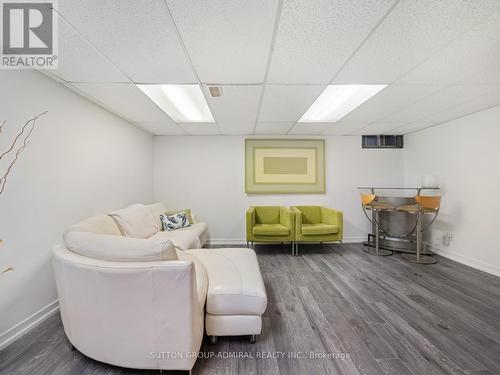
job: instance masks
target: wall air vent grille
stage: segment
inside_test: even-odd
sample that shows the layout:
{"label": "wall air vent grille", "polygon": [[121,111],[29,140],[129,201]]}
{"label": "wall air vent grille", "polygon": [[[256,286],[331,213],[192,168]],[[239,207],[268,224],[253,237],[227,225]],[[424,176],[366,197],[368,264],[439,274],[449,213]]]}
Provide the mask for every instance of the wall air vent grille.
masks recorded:
{"label": "wall air vent grille", "polygon": [[392,148],[399,149],[403,148],[403,135],[362,135],[362,148],[379,148],[385,149]]}

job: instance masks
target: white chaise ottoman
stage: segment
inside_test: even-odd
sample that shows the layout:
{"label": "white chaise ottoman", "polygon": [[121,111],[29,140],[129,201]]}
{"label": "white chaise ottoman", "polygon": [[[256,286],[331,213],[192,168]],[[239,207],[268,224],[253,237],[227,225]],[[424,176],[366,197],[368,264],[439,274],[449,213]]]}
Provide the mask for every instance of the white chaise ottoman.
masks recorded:
{"label": "white chaise ottoman", "polygon": [[197,257],[205,267],[209,282],[206,303],[205,327],[207,335],[211,336],[212,343],[216,342],[218,336],[231,336],[250,335],[251,342],[255,342],[255,336],[261,333],[262,325],[261,317],[267,306],[267,297],[256,255],[254,250],[245,248],[225,248],[221,249],[200,249],[186,251]]}

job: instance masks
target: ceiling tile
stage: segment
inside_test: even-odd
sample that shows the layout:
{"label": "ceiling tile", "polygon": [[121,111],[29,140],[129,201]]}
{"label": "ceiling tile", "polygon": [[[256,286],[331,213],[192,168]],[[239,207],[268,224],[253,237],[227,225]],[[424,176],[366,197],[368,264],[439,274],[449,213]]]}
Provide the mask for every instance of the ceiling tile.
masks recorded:
{"label": "ceiling tile", "polygon": [[500,12],[497,12],[482,23],[476,26],[462,37],[453,42],[440,52],[423,63],[401,78],[398,82],[405,83],[437,83],[441,84],[480,83],[500,83]]}
{"label": "ceiling tile", "polygon": [[376,95],[347,115],[341,120],[348,122],[371,122],[376,121],[389,115],[440,89],[443,86],[431,85],[390,85],[381,91]]}
{"label": "ceiling tile", "polygon": [[49,72],[68,82],[129,82],[126,76],[121,73],[115,66],[104,57],[70,26],[59,16],[59,40],[58,69]]}
{"label": "ceiling tile", "polygon": [[259,122],[283,122],[290,121],[294,122],[298,120],[321,93],[326,86],[306,85],[266,85],[264,91],[263,97],[258,118]]}
{"label": "ceiling tile", "polygon": [[147,121],[170,121],[171,119],[162,111],[141,91],[134,84],[128,83],[77,83],[72,85],[84,95],[94,101],[111,111],[130,121],[136,122]]}
{"label": "ceiling tile", "polygon": [[298,123],[289,130],[288,134],[305,135],[315,135],[322,134],[327,128],[332,126],[332,123]]}
{"label": "ceiling tile", "polygon": [[205,95],[214,117],[217,122],[255,122],[257,116],[259,103],[263,86],[251,85],[221,85],[222,96],[215,98],[211,96],[207,87],[204,87]]}
{"label": "ceiling tile", "polygon": [[432,124],[428,122],[410,122],[390,131],[388,131],[384,134],[393,135],[406,135],[410,133],[425,129],[431,126],[432,126]]}
{"label": "ceiling tile", "polygon": [[172,121],[167,122],[136,122],[133,124],[155,135],[185,135],[188,133],[183,129],[179,125]]}
{"label": "ceiling tile", "polygon": [[294,125],[294,122],[258,122],[255,130],[255,134],[268,134],[283,135],[287,134],[288,130]]}
{"label": "ceiling tile", "polygon": [[357,48],[393,4],[395,0],[367,0],[363,1],[341,0],[318,0],[314,1],[306,0],[296,0],[283,2],[282,10],[275,42],[268,78],[268,83],[307,83],[326,84],[334,77],[336,73]]}
{"label": "ceiling tile", "polygon": [[434,114],[423,118],[422,120],[434,124],[440,123],[468,115],[472,113],[487,109],[500,104],[500,84],[496,90],[487,92],[486,94],[478,96],[466,102],[461,103],[458,105],[445,109]]}
{"label": "ceiling tile", "polygon": [[357,135],[359,131],[368,125],[368,122],[345,122],[341,122],[331,123],[329,127],[327,127],[323,133],[325,135],[351,135],[355,134]]}
{"label": "ceiling tile", "polygon": [[398,122],[400,123],[390,122],[374,122],[359,130],[363,133],[361,134],[373,135],[384,134],[404,125],[406,123]]}
{"label": "ceiling tile", "polygon": [[263,83],[274,29],[278,0],[241,0],[219,1],[179,0],[166,0],[186,48],[202,82],[209,83]]}
{"label": "ceiling tile", "polygon": [[190,135],[219,135],[220,131],[218,125],[215,123],[183,123],[179,125]]}
{"label": "ceiling tile", "polygon": [[243,135],[254,134],[254,131],[255,123],[253,122],[249,123],[218,123],[220,134],[225,135]]}
{"label": "ceiling tile", "polygon": [[437,92],[418,101],[404,109],[393,114],[383,119],[384,122],[412,122],[419,121],[424,118],[444,110],[461,104],[471,100],[479,96],[495,90],[498,86],[490,85],[457,85],[447,87]]}
{"label": "ceiling tile", "polygon": [[494,12],[500,5],[499,0],[484,0],[468,1],[446,0],[439,1],[433,0],[402,0],[392,11],[349,62],[335,79],[334,83],[392,83],[403,75],[446,46],[450,42]]}
{"label": "ceiling tile", "polygon": [[60,13],[94,45],[129,77],[136,83],[196,83],[197,79],[177,32],[166,5],[163,0],[137,0],[124,2],[119,0],[65,0],[58,3]]}

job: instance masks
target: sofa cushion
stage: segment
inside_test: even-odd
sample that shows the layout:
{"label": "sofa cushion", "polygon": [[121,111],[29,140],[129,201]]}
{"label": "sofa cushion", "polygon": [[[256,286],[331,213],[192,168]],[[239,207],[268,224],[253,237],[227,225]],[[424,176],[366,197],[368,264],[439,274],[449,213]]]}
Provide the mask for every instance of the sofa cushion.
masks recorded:
{"label": "sofa cushion", "polygon": [[124,236],[135,238],[148,238],[155,234],[159,229],[155,222],[155,221],[149,210],[143,204],[134,204],[125,208],[108,213],[116,222],[121,231]]}
{"label": "sofa cushion", "polygon": [[148,261],[171,260],[177,260],[178,258],[172,242],[168,240],[158,240],[129,238],[119,235],[107,235],[97,234],[82,230],[70,229],[63,234],[65,246],[70,250],[78,254],[98,259],[110,261]]}
{"label": "sofa cushion", "polygon": [[194,231],[190,230],[176,230],[174,231],[162,231],[158,232],[151,237],[151,239],[169,240],[173,242],[173,244],[183,250],[196,249],[201,247],[200,239],[198,235]]}
{"label": "sofa cushion", "polygon": [[199,259],[205,267],[209,281],[206,305],[206,312],[210,314],[231,315],[262,315],[267,307],[267,297],[259,266],[255,252],[251,249],[241,248],[225,248],[223,249],[199,249],[186,251]]}
{"label": "sofa cushion", "polygon": [[296,206],[301,212],[302,223],[307,224],[318,224],[322,222],[321,207],[319,206]]}
{"label": "sofa cushion", "polygon": [[191,225],[185,212],[179,212],[171,215],[165,214],[160,216],[161,222],[162,222],[163,230],[168,231],[175,230],[188,227]]}
{"label": "sofa cushion", "polygon": [[160,215],[164,214],[166,210],[165,204],[162,202],[157,202],[159,203],[150,204],[145,206],[149,211],[153,217],[155,222],[155,225],[160,229],[162,228],[162,224],[160,219]]}
{"label": "sofa cushion", "polygon": [[208,230],[208,226],[207,223],[203,222],[197,222],[199,223],[195,223],[188,227],[179,229],[176,231],[186,231],[186,230],[194,232],[199,238],[203,237]]}
{"label": "sofa cushion", "polygon": [[205,305],[206,297],[208,286],[208,281],[207,274],[205,268],[199,259],[191,254],[187,251],[177,250],[177,255],[179,260],[184,261],[192,261],[194,265],[195,269],[196,281],[198,297],[199,304],[201,309],[203,310]]}
{"label": "sofa cushion", "polygon": [[280,223],[280,206],[255,206],[255,222],[262,224],[276,224]]}
{"label": "sofa cushion", "polygon": [[285,236],[289,235],[290,231],[286,226],[279,224],[257,224],[253,227],[252,231],[254,235],[271,236]]}
{"label": "sofa cushion", "polygon": [[302,227],[302,234],[305,235],[323,235],[334,234],[338,233],[339,229],[339,225],[321,224],[303,224]]}
{"label": "sofa cushion", "polygon": [[98,234],[116,235],[121,236],[121,232],[115,221],[109,216],[105,214],[100,214],[102,215],[97,215],[84,220],[72,226],[70,229],[86,231]]}

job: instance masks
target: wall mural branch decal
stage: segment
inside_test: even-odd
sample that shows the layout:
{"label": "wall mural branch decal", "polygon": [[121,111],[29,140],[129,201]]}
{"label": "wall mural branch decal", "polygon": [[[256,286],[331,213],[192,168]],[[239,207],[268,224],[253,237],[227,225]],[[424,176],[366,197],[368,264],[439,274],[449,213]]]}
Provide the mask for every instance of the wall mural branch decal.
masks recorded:
{"label": "wall mural branch decal", "polygon": [[[4,159],[6,159],[13,155],[12,160],[8,162],[6,167],[0,169],[0,196],[4,193],[8,179],[12,171],[20,156],[25,150],[29,143],[32,134],[35,128],[37,120],[49,111],[45,111],[37,115],[37,113],[23,125],[6,150],[0,154],[0,162]],[[0,271],[0,276],[7,272],[14,270],[14,266],[7,266],[6,268]],[[0,135],[1,135],[8,121],[4,120],[0,127]],[[4,243],[0,238],[0,246]]]}

